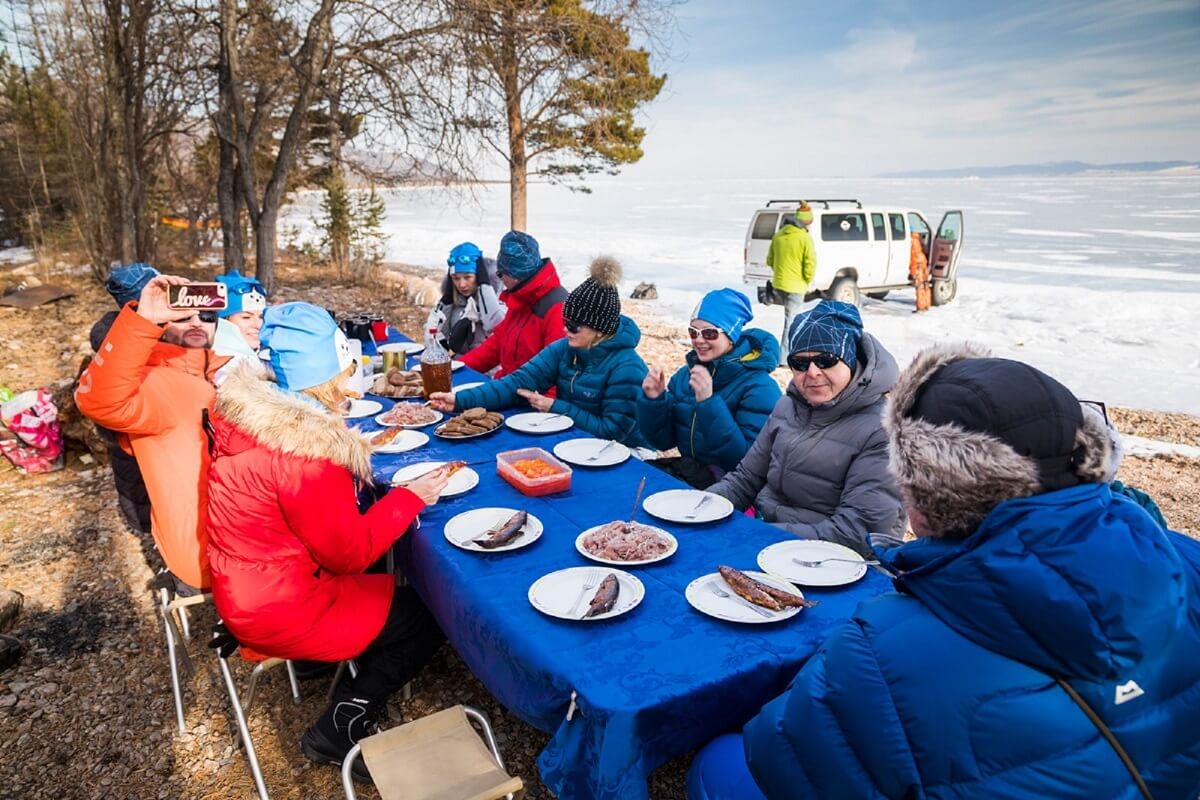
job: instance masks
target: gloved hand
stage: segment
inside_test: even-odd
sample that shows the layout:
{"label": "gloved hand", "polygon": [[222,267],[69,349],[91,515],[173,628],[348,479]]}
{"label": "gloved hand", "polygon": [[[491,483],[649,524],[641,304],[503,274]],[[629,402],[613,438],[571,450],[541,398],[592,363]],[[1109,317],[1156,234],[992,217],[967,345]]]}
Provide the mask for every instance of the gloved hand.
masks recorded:
{"label": "gloved hand", "polygon": [[215,650],[222,659],[228,658],[234,654],[240,645],[238,641],[228,630],[221,621],[214,625],[213,634],[213,638],[209,641],[208,647]]}

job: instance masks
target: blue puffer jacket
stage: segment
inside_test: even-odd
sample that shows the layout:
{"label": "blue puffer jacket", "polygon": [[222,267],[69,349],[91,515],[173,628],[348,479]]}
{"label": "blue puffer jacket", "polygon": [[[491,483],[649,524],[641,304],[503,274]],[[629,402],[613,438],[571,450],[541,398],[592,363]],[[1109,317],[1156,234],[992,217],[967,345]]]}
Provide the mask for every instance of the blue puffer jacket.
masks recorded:
{"label": "blue puffer jacket", "polygon": [[883,554],[892,567],[904,571],[896,592],[860,604],[854,618],[835,633],[801,671],[787,692],[767,705],[744,729],[746,755],[756,782],[768,798],[981,798],[1138,798],[1140,793],[1113,749],[1049,673],[1061,674],[1113,730],[1157,800],[1196,798],[1200,788],[1200,543],[1159,528],[1141,508],[1098,483],[1000,503],[970,538],[920,540]]}
{"label": "blue puffer jacket", "polygon": [[526,403],[516,392],[521,388],[544,392],[555,386],[558,394],[550,411],[570,416],[579,428],[599,438],[614,439],[631,446],[646,446],[638,430],[635,407],[647,367],[635,349],[640,340],[640,330],[632,319],[621,315],[617,333],[589,349],[571,348],[565,338],[551,343],[519,369],[505,377],[456,394],[456,408],[460,410],[481,406],[494,411]]}
{"label": "blue puffer jacket", "polygon": [[652,447],[662,450],[678,447],[682,455],[727,471],[733,470],[753,443],[783,393],[770,374],[779,362],[779,345],[776,337],[762,330],[746,329],[730,352],[709,364],[714,390],[712,397],[698,404],[689,382],[691,368],[699,363],[694,349],[687,354],[687,363],[672,376],[666,393],[652,400],[639,391],[637,405],[638,425]]}

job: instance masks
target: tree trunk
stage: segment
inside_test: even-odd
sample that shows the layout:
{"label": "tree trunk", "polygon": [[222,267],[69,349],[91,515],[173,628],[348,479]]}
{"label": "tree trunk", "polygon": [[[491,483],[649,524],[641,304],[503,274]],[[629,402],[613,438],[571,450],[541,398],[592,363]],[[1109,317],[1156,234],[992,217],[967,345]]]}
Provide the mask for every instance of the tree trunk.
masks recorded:
{"label": "tree trunk", "polygon": [[[348,196],[343,174],[342,141],[340,122],[340,106],[341,85],[329,91],[329,139],[330,173],[327,191],[331,194],[329,229],[331,261],[340,274],[344,272],[350,267],[350,249],[349,232],[350,228]],[[336,192],[341,194],[337,199],[332,196]]]}
{"label": "tree trunk", "polygon": [[218,140],[218,169],[217,192],[218,212],[222,233],[223,260],[225,271],[245,272],[245,249],[241,217],[242,201],[237,150],[234,137],[238,135],[234,107],[233,71],[234,59],[229,44],[233,39],[233,31],[229,29],[235,25],[235,11],[231,2],[224,0],[220,6],[221,31],[217,72],[219,97],[218,108],[213,120]]}
{"label": "tree trunk", "polygon": [[526,135],[522,113],[516,45],[515,14],[510,10],[505,12],[501,41],[501,67],[508,129],[510,178],[510,223],[512,229],[524,231],[527,225],[527,178]]}

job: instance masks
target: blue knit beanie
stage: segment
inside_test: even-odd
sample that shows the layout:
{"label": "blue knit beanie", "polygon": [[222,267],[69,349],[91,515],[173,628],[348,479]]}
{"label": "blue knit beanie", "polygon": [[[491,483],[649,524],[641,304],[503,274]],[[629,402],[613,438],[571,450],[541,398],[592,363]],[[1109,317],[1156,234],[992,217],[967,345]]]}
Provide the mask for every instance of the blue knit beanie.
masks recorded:
{"label": "blue knit beanie", "polygon": [[454,247],[450,252],[447,261],[451,275],[456,274],[476,274],[478,260],[482,255],[481,249],[472,242],[464,242]]}
{"label": "blue knit beanie", "polygon": [[266,290],[256,278],[243,276],[235,269],[227,273],[216,277],[216,281],[225,284],[227,288],[227,307],[222,311],[216,312],[219,317],[227,318],[233,314],[244,311],[263,311],[266,307]]}
{"label": "blue knit beanie", "polygon": [[542,260],[537,240],[525,232],[513,230],[503,236],[497,257],[498,273],[510,275],[520,281],[524,281],[536,274],[542,265]]}
{"label": "blue knit beanie", "polygon": [[795,318],[790,327],[788,338],[789,354],[800,352],[815,352],[832,354],[843,360],[852,371],[856,367],[857,348],[863,332],[863,324],[857,306],[839,301],[823,300],[813,308]]}
{"label": "blue knit beanie", "polygon": [[704,296],[692,315],[693,319],[699,319],[709,322],[726,333],[730,340],[736,343],[745,324],[752,319],[753,313],[749,299],[742,293],[729,288],[725,288],[711,291]]}
{"label": "blue knit beanie", "polygon": [[271,367],[281,388],[296,391],[317,386],[337,376],[355,361],[346,337],[326,310],[301,301],[267,307],[260,335],[261,345],[269,350]]}
{"label": "blue knit beanie", "polygon": [[142,290],[149,281],[160,274],[158,270],[147,264],[140,262],[135,262],[114,268],[110,272],[106,282],[106,289],[118,306],[123,307],[127,302],[139,300]]}

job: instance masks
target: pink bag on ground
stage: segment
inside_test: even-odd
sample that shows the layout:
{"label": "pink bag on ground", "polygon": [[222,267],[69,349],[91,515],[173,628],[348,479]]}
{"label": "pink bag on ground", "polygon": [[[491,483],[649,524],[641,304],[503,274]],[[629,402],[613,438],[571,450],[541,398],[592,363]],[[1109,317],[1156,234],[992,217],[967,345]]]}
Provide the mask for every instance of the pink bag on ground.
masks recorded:
{"label": "pink bag on ground", "polygon": [[30,474],[54,471],[63,467],[64,457],[63,439],[56,406],[48,389],[43,389],[25,391],[0,405],[0,422],[17,437],[0,439],[0,452],[12,462],[17,469]]}

